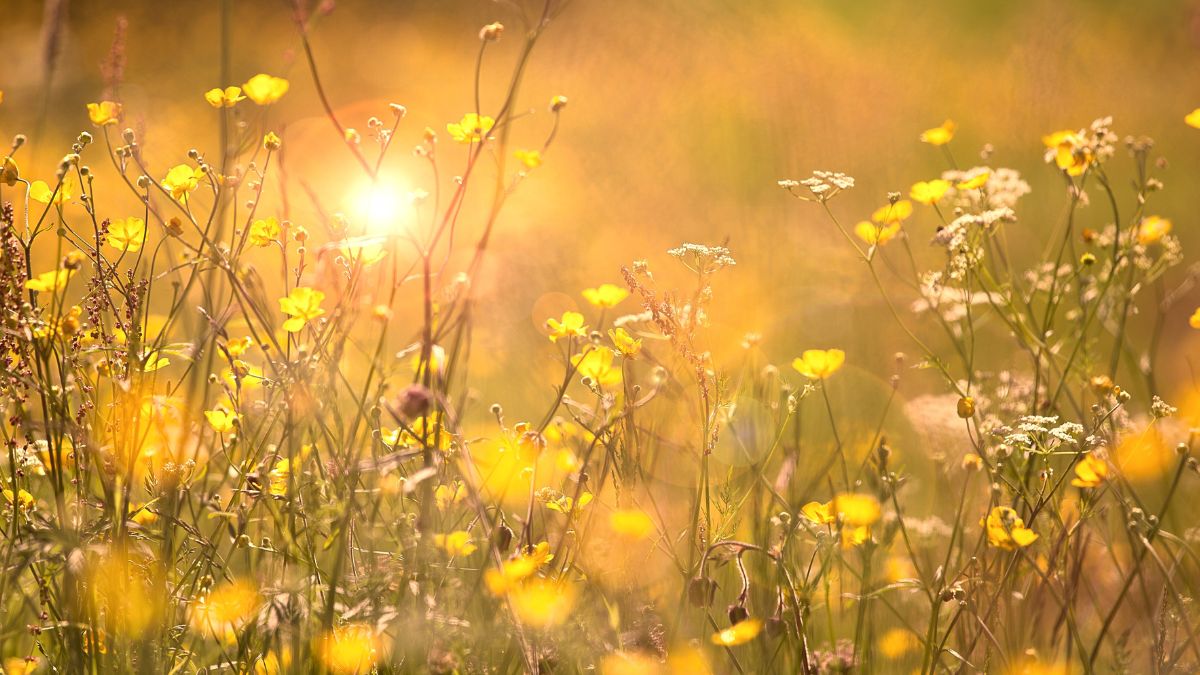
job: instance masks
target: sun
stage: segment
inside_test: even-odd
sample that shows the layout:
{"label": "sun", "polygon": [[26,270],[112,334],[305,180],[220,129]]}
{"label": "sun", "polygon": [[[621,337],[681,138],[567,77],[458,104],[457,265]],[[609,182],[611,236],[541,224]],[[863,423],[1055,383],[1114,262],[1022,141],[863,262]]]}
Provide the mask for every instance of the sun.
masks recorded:
{"label": "sun", "polygon": [[400,180],[381,177],[375,181],[365,183],[352,193],[348,211],[354,221],[360,225],[363,234],[372,235],[394,235],[408,231],[415,220],[413,197]]}

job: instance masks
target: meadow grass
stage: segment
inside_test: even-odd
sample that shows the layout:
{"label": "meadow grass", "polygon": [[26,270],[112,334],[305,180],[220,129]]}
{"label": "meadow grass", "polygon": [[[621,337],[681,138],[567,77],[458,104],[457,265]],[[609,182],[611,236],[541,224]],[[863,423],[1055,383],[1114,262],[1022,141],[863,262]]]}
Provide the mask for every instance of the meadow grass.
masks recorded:
{"label": "meadow grass", "polygon": [[[879,411],[841,392],[856,357],[828,344],[786,353],[757,333],[745,336],[733,366],[714,360],[713,303],[736,260],[736,240],[631,253],[610,281],[577,291],[585,309],[547,318],[539,359],[557,369],[540,409],[515,419],[504,408],[505,393],[475,387],[473,338],[495,328],[477,320],[480,276],[514,194],[538,196],[525,178],[549,169],[569,100],[557,95],[530,112],[520,95],[529,61],[564,5],[552,0],[482,28],[470,91],[473,107],[441,129],[411,129],[398,103],[354,129],[327,94],[310,36],[313,19],[295,6],[303,64],[324,116],[369,185],[358,213],[325,212],[319,189],[308,193],[320,216],[304,224],[287,217],[286,158],[295,148],[270,111],[295,83],[266,73],[195,95],[221,134],[216,151],[184,150],[175,166],[151,166],[119,99],[89,104],[88,121],[53,176],[26,175],[19,135],[0,166],[0,258],[3,504],[0,513],[0,659],[4,673],[392,672],[809,673],[857,672],[1164,673],[1198,669],[1196,519],[1185,502],[1196,484],[1200,390],[1174,405],[1160,397],[1161,375],[1190,369],[1188,356],[1159,349],[1164,332],[1200,329],[1194,279],[1168,217],[1154,211],[1164,163],[1148,138],[1119,138],[1110,119],[1045,135],[1046,191],[1063,195],[1060,214],[1024,214],[1020,200],[1034,188],[1014,170],[991,166],[989,149],[967,168],[951,121],[912,136],[913,149],[940,154],[946,170],[884,197],[873,214],[852,214],[838,197],[863,186],[833,170],[778,182],[786,198],[824,219],[820,236],[841,239],[884,304],[878,322],[904,335]],[[427,168],[422,189],[398,192],[383,167],[397,141]],[[936,390],[899,398],[917,371],[935,374]],[[489,49],[500,40],[521,42],[512,63],[492,63]],[[511,142],[518,125],[541,136],[534,147]],[[136,211],[107,207],[117,190],[133,196]],[[1041,256],[1009,244],[1016,237],[1040,245]],[[489,354],[505,373],[525,365]],[[534,251],[570,261],[573,251]]]}

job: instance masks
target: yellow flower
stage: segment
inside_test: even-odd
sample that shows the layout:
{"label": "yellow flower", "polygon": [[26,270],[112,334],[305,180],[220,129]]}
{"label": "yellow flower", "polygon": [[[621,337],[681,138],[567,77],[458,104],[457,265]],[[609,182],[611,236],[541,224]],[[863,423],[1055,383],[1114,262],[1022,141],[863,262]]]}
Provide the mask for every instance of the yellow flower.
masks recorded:
{"label": "yellow flower", "polygon": [[845,354],[843,350],[837,349],[821,350],[813,349],[804,351],[801,356],[793,361],[793,368],[806,377],[813,379],[826,379],[835,372],[844,364]]}
{"label": "yellow flower", "polygon": [[42,273],[33,278],[26,281],[24,286],[26,290],[30,290],[38,292],[55,292],[63,289],[67,285],[72,271],[65,269],[60,269]]}
{"label": "yellow flower", "polygon": [[1200,330],[1200,306],[1194,312],[1189,319],[1189,324],[1192,328]]}
{"label": "yellow flower", "polygon": [[[281,458],[275,462],[269,473],[269,484],[268,491],[271,496],[282,498],[287,496],[291,473],[291,461],[287,458]],[[306,454],[302,448],[301,457]]]}
{"label": "yellow flower", "polygon": [[519,150],[514,153],[514,157],[518,160],[528,169],[534,169],[540,167],[543,160],[540,151],[534,150]]}
{"label": "yellow flower", "polygon": [[290,86],[289,80],[260,73],[256,75],[242,85],[242,92],[256,104],[262,106],[273,104],[286,94]]}
{"label": "yellow flower", "polygon": [[205,100],[214,108],[230,108],[246,98],[242,93],[241,87],[235,86],[230,86],[223,89],[219,88],[214,88],[206,92],[204,95]]}
{"label": "yellow flower", "polygon": [[363,675],[372,672],[380,648],[378,639],[369,625],[363,624],[352,624],[334,630],[319,640],[316,651],[321,662],[333,673],[351,675]]}
{"label": "yellow flower", "polygon": [[744,620],[711,636],[711,640],[714,645],[729,647],[744,644],[754,639],[761,632],[763,625],[761,620],[754,618]]}
{"label": "yellow flower", "polygon": [[1193,109],[1193,111],[1186,115],[1184,119],[1186,124],[1195,128],[1200,128],[1200,108]]}
{"label": "yellow flower", "polygon": [[619,383],[622,378],[620,368],[613,368],[614,352],[606,348],[593,348],[582,354],[578,354],[572,357],[572,364],[576,366],[577,371],[581,376],[590,378],[599,385],[603,386]]}
{"label": "yellow flower", "polygon": [[1092,454],[1089,454],[1074,466],[1075,477],[1071,482],[1072,486],[1083,488],[1093,488],[1098,486],[1106,480],[1108,473],[1108,465],[1104,460]]}
{"label": "yellow flower", "polygon": [[117,249],[129,252],[136,252],[144,245],[146,236],[146,225],[143,219],[135,217],[130,217],[123,219],[117,219],[110,222],[107,237],[107,243]]}
{"label": "yellow flower", "polygon": [[509,593],[513,608],[519,618],[528,625],[539,628],[548,628],[562,623],[569,617],[575,604],[575,590],[572,586],[562,583],[538,579],[531,579]]}
{"label": "yellow flower", "polygon": [[642,345],[642,339],[638,338],[633,338],[622,326],[609,330],[608,335],[619,353],[626,358],[635,358],[640,352]]}
{"label": "yellow flower", "polygon": [[167,190],[176,201],[186,203],[189,194],[198,187],[200,179],[206,175],[205,170],[198,167],[194,168],[184,164],[180,164],[170,169],[162,181],[162,187]]}
{"label": "yellow flower", "polygon": [[275,132],[271,131],[265,134],[263,140],[263,148],[272,152],[280,150],[282,143],[281,139]]}
{"label": "yellow flower", "polygon": [[248,242],[252,245],[258,247],[266,247],[279,240],[281,232],[281,228],[278,220],[274,217],[267,217],[269,218],[256,220],[251,224],[248,236]]}
{"label": "yellow flower", "polygon": [[841,533],[841,546],[846,549],[861,545],[870,539],[871,532],[869,526],[847,526],[842,528]]}
{"label": "yellow flower", "polygon": [[552,318],[547,320],[546,325],[551,331],[549,337],[552,342],[557,342],[558,339],[566,337],[582,337],[586,335],[587,328],[584,324],[584,318],[582,314],[575,312],[568,311],[563,314],[561,320],[556,320]]}
{"label": "yellow flower", "polygon": [[103,101],[99,103],[87,103],[88,115],[92,123],[97,126],[107,126],[117,124],[122,110],[122,104],[110,101]]}
{"label": "yellow flower", "polygon": [[921,141],[932,145],[939,146],[949,143],[952,139],[956,130],[956,124],[951,120],[947,119],[940,126],[928,129],[921,133],[920,138]]}
{"label": "yellow flower", "polygon": [[587,302],[596,307],[603,308],[612,308],[628,297],[629,293],[626,289],[611,283],[605,283],[596,288],[588,288],[581,292]]}
{"label": "yellow flower", "polygon": [[568,102],[568,97],[561,95],[554,95],[551,99],[549,107],[552,112],[558,112],[566,106]]}
{"label": "yellow flower", "polygon": [[860,221],[856,226],[854,230],[856,235],[867,244],[873,246],[877,245],[881,246],[886,244],[896,237],[899,233],[901,229],[900,223],[893,223],[889,225],[878,225],[869,221]]}
{"label": "yellow flower", "polygon": [[616,509],[610,514],[609,521],[611,527],[615,533],[625,538],[637,540],[645,539],[654,533],[654,524],[651,518],[641,510],[635,509]]}
{"label": "yellow flower", "polygon": [[434,534],[434,542],[436,546],[445,550],[449,555],[457,557],[462,556],[467,556],[476,551],[477,547],[471,540],[469,532],[460,530],[445,534]]}
{"label": "yellow flower", "polygon": [[573,497],[566,495],[560,495],[548,494],[545,500],[545,504],[548,509],[567,514],[573,511],[580,511],[593,501],[594,497],[592,492],[583,491],[576,503]]}
{"label": "yellow flower", "polygon": [[1141,245],[1145,246],[1158,241],[1172,230],[1172,222],[1169,220],[1156,215],[1151,215],[1142,220],[1137,233],[1138,241]]}
{"label": "yellow flower", "polygon": [[435,503],[439,511],[444,511],[452,506],[460,503],[466,497],[466,492],[465,487],[462,482],[456,480],[452,485],[442,484],[437,486],[434,492]]}
{"label": "yellow flower", "polygon": [[656,657],[636,652],[624,651],[617,651],[608,654],[600,661],[599,675],[661,675],[666,672]]}
{"label": "yellow flower", "polygon": [[280,310],[291,317],[284,322],[283,327],[288,332],[299,332],[308,322],[325,314],[324,310],[319,307],[325,297],[325,293],[306,287],[295,287],[286,298],[279,298]]}
{"label": "yellow flower", "polygon": [[1079,176],[1085,171],[1092,161],[1092,156],[1083,146],[1083,140],[1077,132],[1069,130],[1064,130],[1055,132],[1043,137],[1043,143],[1051,151],[1056,166],[1071,176]]}
{"label": "yellow flower", "polygon": [[846,493],[838,495],[833,502],[834,512],[839,515],[846,524],[854,527],[869,526],[877,522],[881,516],[881,508],[877,499],[871,495]]}
{"label": "yellow flower", "polygon": [[871,217],[872,221],[882,224],[898,224],[910,217],[913,212],[913,206],[911,201],[907,200],[900,200],[893,204],[887,204],[874,211]]}
{"label": "yellow flower", "polygon": [[[27,660],[23,657],[12,656],[4,658],[2,671],[8,675],[31,675],[37,671],[39,667],[39,662],[37,658],[29,657],[33,660]],[[2,98],[3,92],[0,92],[0,101]]]}
{"label": "yellow flower", "polygon": [[190,621],[194,629],[218,637],[231,637],[256,614],[262,599],[257,590],[250,582],[243,580],[236,580],[221,585],[215,588],[205,596],[197,599],[191,607]]}
{"label": "yellow flower", "polygon": [[19,166],[11,156],[5,156],[0,164],[0,183],[10,187],[15,186],[19,179]]}
{"label": "yellow flower", "polygon": [[23,489],[19,489],[16,493],[9,489],[4,489],[2,493],[5,504],[23,511],[29,509],[35,504],[35,500],[31,493]]}
{"label": "yellow flower", "polygon": [[466,113],[458,123],[449,123],[446,128],[457,143],[476,143],[482,141],[495,124],[495,120],[488,116],[480,116],[475,113]]}
{"label": "yellow flower", "polygon": [[820,524],[827,525],[836,522],[836,513],[833,509],[833,502],[827,502],[823,504],[815,501],[811,501],[803,506],[801,510],[801,515],[815,524]]}
{"label": "yellow flower", "polygon": [[69,175],[63,178],[58,186],[57,192],[45,182],[40,180],[33,181],[30,185],[28,192],[29,198],[45,204],[59,205],[74,198],[76,185],[75,179]]}
{"label": "yellow flower", "polygon": [[910,197],[912,200],[925,205],[932,205],[938,202],[945,194],[950,187],[950,183],[942,179],[935,179],[930,181],[921,181],[914,184],[910,190]]}
{"label": "yellow flower", "polygon": [[998,506],[993,508],[987,517],[981,521],[981,526],[986,527],[989,543],[993,546],[1006,550],[1012,550],[1028,546],[1038,539],[1038,535],[1031,530],[1026,528],[1023,521],[1011,507]]}
{"label": "yellow flower", "polygon": [[956,189],[966,191],[981,188],[986,184],[990,177],[990,172],[983,171],[971,177],[959,182],[955,185]]}
{"label": "yellow flower", "polygon": [[917,649],[920,645],[920,641],[912,631],[901,628],[894,628],[885,632],[879,640],[878,644],[880,653],[886,658],[892,660],[900,659],[905,655]]}
{"label": "yellow flower", "polygon": [[238,415],[222,409],[209,410],[204,412],[206,418],[209,424],[216,432],[224,434],[233,432],[237,427]]}
{"label": "yellow flower", "polygon": [[161,355],[160,351],[154,350],[144,354],[142,358],[142,371],[148,373],[158,370],[170,364],[170,360]]}

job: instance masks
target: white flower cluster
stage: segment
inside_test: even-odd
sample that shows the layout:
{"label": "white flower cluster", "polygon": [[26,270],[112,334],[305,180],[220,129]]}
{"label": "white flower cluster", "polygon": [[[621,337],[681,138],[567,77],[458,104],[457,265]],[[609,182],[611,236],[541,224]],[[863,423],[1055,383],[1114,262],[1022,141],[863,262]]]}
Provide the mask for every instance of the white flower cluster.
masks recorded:
{"label": "white flower cluster", "polygon": [[823,202],[828,200],[840,192],[854,187],[855,183],[854,178],[840,172],[822,171],[814,171],[812,177],[798,181],[794,180],[782,180],[778,181],[779,186],[787,190],[796,196],[805,199],[809,198],[795,193],[796,189],[802,186],[808,189],[816,201]]}

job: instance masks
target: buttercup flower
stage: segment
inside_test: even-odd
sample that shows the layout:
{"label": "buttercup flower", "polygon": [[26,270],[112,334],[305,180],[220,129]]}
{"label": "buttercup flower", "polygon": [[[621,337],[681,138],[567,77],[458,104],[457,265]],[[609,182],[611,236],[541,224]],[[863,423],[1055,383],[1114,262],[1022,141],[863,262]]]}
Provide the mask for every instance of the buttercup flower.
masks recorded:
{"label": "buttercup flower", "polygon": [[24,285],[26,290],[30,290],[40,292],[55,292],[64,289],[71,274],[70,270],[64,269],[60,269],[42,273],[26,281]]}
{"label": "buttercup flower", "polygon": [[563,314],[561,320],[557,320],[552,318],[547,320],[547,326],[551,331],[549,337],[552,342],[557,342],[558,339],[566,337],[582,337],[586,335],[587,328],[584,324],[584,318],[582,314],[575,312],[568,311]]}
{"label": "buttercup flower", "polygon": [[264,247],[269,246],[279,240],[281,232],[281,228],[278,219],[274,217],[268,217],[268,218],[255,220],[251,225],[247,237],[248,244],[258,247]]}
{"label": "buttercup flower", "polygon": [[229,108],[234,106],[239,102],[247,98],[242,93],[242,88],[237,86],[230,86],[223,89],[219,88],[214,88],[206,92],[204,95],[205,100],[214,108]]}
{"label": "buttercup flower", "polygon": [[135,217],[112,220],[109,225],[106,241],[109,245],[122,251],[135,252],[141,249],[145,242],[146,234],[146,225],[143,219]]}
{"label": "buttercup flower", "polygon": [[74,198],[77,185],[73,176],[68,175],[63,177],[58,186],[57,192],[45,182],[40,180],[33,181],[30,185],[28,193],[30,199],[46,204],[60,205]]}
{"label": "buttercup flower", "polygon": [[222,434],[231,433],[236,429],[238,419],[237,415],[223,409],[213,409],[204,412],[206,419],[215,432]]}
{"label": "buttercup flower", "polygon": [[582,293],[583,297],[591,304],[596,307],[603,308],[612,308],[628,297],[629,293],[626,289],[611,283],[606,283],[596,288],[591,288],[585,289]]}
{"label": "buttercup flower", "polygon": [[928,181],[921,181],[914,184],[910,190],[910,197],[912,200],[925,205],[932,205],[937,203],[951,187],[950,182],[942,179],[935,179]]}
{"label": "buttercup flower", "polygon": [[192,167],[181,163],[170,169],[162,181],[162,187],[170,193],[173,199],[182,203],[186,203],[190,193],[198,187],[200,181],[206,174],[205,170],[199,167]]}
{"label": "buttercup flower", "polygon": [[869,245],[885,245],[893,239],[899,234],[901,227],[899,222],[893,223],[889,225],[881,225],[864,220],[858,223],[854,229],[855,234],[863,241]]}
{"label": "buttercup flower", "polygon": [[710,639],[713,644],[727,647],[740,645],[749,642],[759,635],[764,623],[759,619],[753,618],[741,621],[728,628],[713,634]]}
{"label": "buttercup flower", "polygon": [[534,150],[519,150],[514,153],[514,157],[524,165],[528,169],[534,169],[540,167],[543,160],[540,151]]}
{"label": "buttercup flower", "polygon": [[608,331],[609,336],[617,350],[621,355],[627,358],[633,358],[637,356],[641,349],[642,345],[642,339],[638,338],[634,338],[622,327],[618,327]]}
{"label": "buttercup flower", "polygon": [[637,509],[616,509],[610,514],[609,523],[614,532],[625,538],[638,540],[647,538],[654,533],[654,524],[650,517],[642,511]]}
{"label": "buttercup flower", "polygon": [[978,189],[986,185],[990,177],[990,172],[986,171],[981,171],[968,178],[956,183],[955,188],[962,191],[966,191]]}
{"label": "buttercup flower", "polygon": [[1200,129],[1200,108],[1197,108],[1185,116],[1185,123],[1192,127]]}
{"label": "buttercup flower", "polygon": [[1172,222],[1169,220],[1156,215],[1152,215],[1143,219],[1138,228],[1137,233],[1138,242],[1144,246],[1157,242],[1164,236],[1170,232],[1172,228]]}
{"label": "buttercup flower", "polygon": [[909,218],[912,214],[913,210],[912,202],[907,200],[900,200],[892,204],[888,204],[879,208],[872,213],[871,220],[877,223],[884,224],[898,224]]}
{"label": "buttercup flower", "polygon": [[1072,486],[1084,488],[1093,488],[1099,486],[1107,479],[1108,471],[1108,464],[1102,459],[1093,454],[1089,454],[1074,466],[1075,477],[1071,482]]}
{"label": "buttercup flower", "polygon": [[288,296],[279,299],[280,310],[291,317],[283,323],[283,328],[289,332],[299,332],[307,323],[325,314],[325,312],[320,306],[325,297],[325,293],[306,287],[297,287],[292,289]]}
{"label": "buttercup flower", "polygon": [[108,126],[117,124],[122,110],[122,104],[110,101],[103,101],[99,103],[87,103],[88,116],[92,123],[97,126]]}
{"label": "buttercup flower", "polygon": [[954,136],[956,129],[956,124],[951,120],[947,119],[940,126],[928,129],[921,133],[920,138],[922,142],[937,146],[945,145],[951,141]]}
{"label": "buttercup flower", "polygon": [[455,141],[464,144],[481,142],[495,125],[495,120],[488,116],[481,116],[475,113],[466,113],[458,123],[447,123],[447,130]]}
{"label": "buttercup flower", "polygon": [[289,80],[260,73],[248,80],[241,88],[243,93],[255,103],[261,106],[273,104],[279,100],[288,92],[290,85]]}
{"label": "buttercup flower", "polygon": [[987,517],[979,523],[986,528],[989,543],[993,546],[1006,550],[1013,550],[1026,547],[1038,539],[1038,535],[1026,527],[1023,521],[1011,507],[998,506],[993,508]]}
{"label": "buttercup flower", "polygon": [[1192,328],[1200,330],[1200,307],[1198,307],[1189,318],[1189,324]]}
{"label": "buttercup flower", "polygon": [[836,349],[822,350],[812,349],[804,351],[800,357],[795,359],[792,364],[794,369],[804,376],[810,379],[825,379],[837,371],[843,365],[845,358],[844,350]]}

